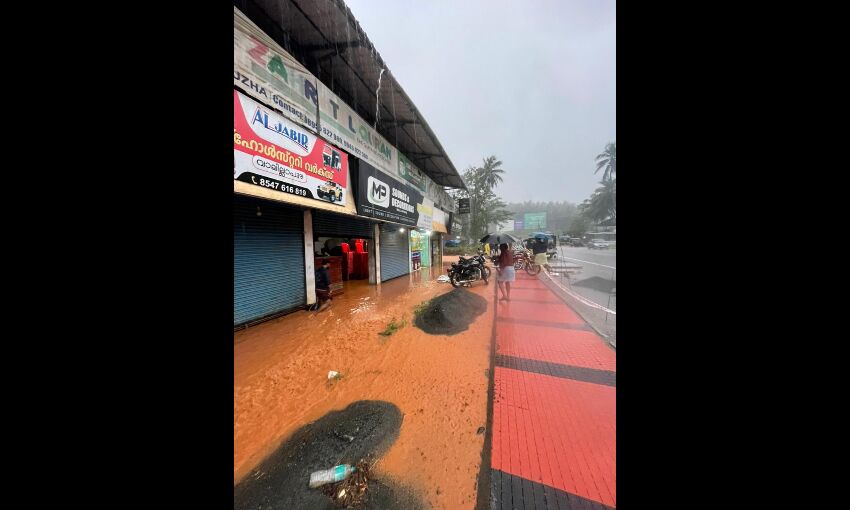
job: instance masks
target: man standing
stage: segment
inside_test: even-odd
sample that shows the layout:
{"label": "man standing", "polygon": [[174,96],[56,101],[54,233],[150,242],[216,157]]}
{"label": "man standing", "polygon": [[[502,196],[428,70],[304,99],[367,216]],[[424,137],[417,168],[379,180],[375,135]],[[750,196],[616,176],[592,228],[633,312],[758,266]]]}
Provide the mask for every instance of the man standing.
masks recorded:
{"label": "man standing", "polygon": [[542,236],[536,236],[532,245],[532,249],[534,254],[534,263],[549,270],[547,252],[548,246],[547,239]]}
{"label": "man standing", "polygon": [[321,265],[316,271],[315,276],[316,294],[320,305],[318,309],[318,313],[329,307],[332,301],[330,294],[330,285],[331,281],[328,271],[330,264],[329,260],[323,260]]}

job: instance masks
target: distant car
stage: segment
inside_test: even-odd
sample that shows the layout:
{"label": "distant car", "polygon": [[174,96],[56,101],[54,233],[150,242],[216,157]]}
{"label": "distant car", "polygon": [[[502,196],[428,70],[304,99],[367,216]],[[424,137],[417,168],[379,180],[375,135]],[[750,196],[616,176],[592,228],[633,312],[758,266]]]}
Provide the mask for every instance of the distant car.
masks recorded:
{"label": "distant car", "polygon": [[589,249],[607,249],[609,248],[609,244],[605,241],[600,239],[595,239],[590,241],[587,245]]}
{"label": "distant car", "polygon": [[569,246],[575,247],[579,247],[584,246],[584,243],[581,238],[570,238],[568,242]]}
{"label": "distant car", "polygon": [[458,247],[460,244],[460,240],[454,239],[456,240],[447,240],[444,245],[446,247]]}

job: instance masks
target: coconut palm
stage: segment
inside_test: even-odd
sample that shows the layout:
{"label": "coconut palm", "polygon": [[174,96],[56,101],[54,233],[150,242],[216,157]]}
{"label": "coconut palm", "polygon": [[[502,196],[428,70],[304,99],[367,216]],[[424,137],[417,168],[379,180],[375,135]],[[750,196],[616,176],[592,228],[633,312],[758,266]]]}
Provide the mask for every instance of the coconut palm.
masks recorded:
{"label": "coconut palm", "polygon": [[479,170],[479,174],[483,185],[487,188],[492,190],[497,184],[503,181],[502,175],[505,171],[501,168],[502,162],[492,155],[483,160],[483,165]]}
{"label": "coconut palm", "polygon": [[616,142],[609,142],[606,146],[604,151],[596,157],[597,167],[595,173],[604,168],[603,177],[603,181],[608,181],[614,178],[616,171]]}
{"label": "coconut palm", "polygon": [[600,222],[609,219],[616,219],[616,180],[609,180],[599,182],[602,186],[596,189],[589,200],[585,200],[580,206],[583,215],[595,221]]}

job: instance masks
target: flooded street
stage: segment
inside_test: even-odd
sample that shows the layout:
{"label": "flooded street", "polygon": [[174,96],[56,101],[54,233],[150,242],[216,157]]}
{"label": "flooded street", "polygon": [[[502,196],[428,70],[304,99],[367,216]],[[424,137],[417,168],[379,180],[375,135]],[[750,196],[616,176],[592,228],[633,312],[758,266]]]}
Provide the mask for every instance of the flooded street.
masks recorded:
{"label": "flooded street", "polygon": [[[489,355],[493,318],[493,290],[496,282],[474,284],[470,291],[487,300],[487,309],[466,330],[454,335],[429,335],[413,325],[414,309],[425,301],[452,290],[451,284],[434,281],[444,271],[426,269],[376,286],[360,281],[347,282],[345,293],[335,299],[330,309],[321,313],[301,311],[234,333],[234,400],[235,426],[234,484],[238,482],[300,427],[359,400],[387,401],[395,405],[403,414],[399,437],[374,467],[374,475],[401,481],[434,508],[474,508],[484,435],[476,433],[486,422]],[[406,324],[389,336],[378,335],[393,321]],[[342,376],[329,382],[327,375],[332,369]]]}

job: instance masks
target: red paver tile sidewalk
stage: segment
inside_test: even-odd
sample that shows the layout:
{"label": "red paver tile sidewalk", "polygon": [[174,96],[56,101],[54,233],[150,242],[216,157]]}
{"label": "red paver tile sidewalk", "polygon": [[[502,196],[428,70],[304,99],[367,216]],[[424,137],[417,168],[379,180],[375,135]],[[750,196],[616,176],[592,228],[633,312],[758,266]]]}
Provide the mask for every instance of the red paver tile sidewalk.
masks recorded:
{"label": "red paver tile sidewalk", "polygon": [[519,274],[509,302],[497,301],[495,324],[496,349],[492,425],[490,501],[492,509],[603,509],[616,507],[616,353],[571,309],[535,277]]}

